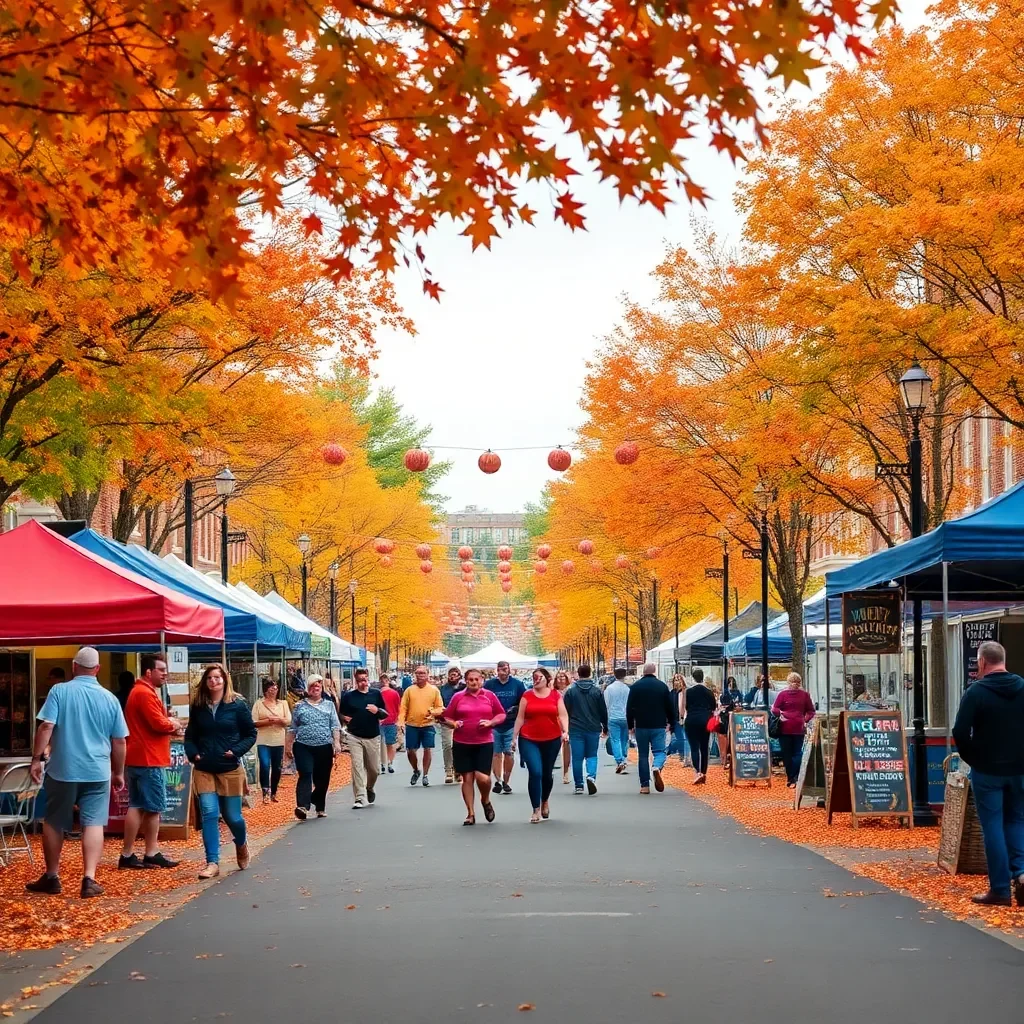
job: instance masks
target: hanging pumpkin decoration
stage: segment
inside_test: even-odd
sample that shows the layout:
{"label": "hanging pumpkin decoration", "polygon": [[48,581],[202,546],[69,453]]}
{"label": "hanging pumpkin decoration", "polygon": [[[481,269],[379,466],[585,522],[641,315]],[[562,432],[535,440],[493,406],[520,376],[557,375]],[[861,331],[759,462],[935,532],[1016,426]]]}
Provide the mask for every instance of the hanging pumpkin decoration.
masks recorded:
{"label": "hanging pumpkin decoration", "polygon": [[550,545],[545,543],[538,546],[536,553],[538,558],[544,560],[548,559],[552,553],[552,549]]}
{"label": "hanging pumpkin decoration", "polygon": [[323,446],[321,450],[322,459],[327,464],[333,466],[340,466],[346,461],[348,454],[346,450],[340,445],[336,443],[328,443]]}
{"label": "hanging pumpkin decoration", "polygon": [[381,555],[388,555],[393,551],[395,546],[393,541],[385,538],[376,538],[373,545],[376,552]]}
{"label": "hanging pumpkin decoration", "polygon": [[497,568],[500,573],[506,573],[511,571],[512,567],[511,563],[507,560],[503,560],[498,562]]}
{"label": "hanging pumpkin decoration", "polygon": [[433,566],[432,562],[428,560],[423,560],[420,565],[420,569],[423,574],[429,574],[432,572]]}
{"label": "hanging pumpkin decoration", "polygon": [[499,575],[499,580],[503,582],[512,580],[511,573],[503,573]]}
{"label": "hanging pumpkin decoration", "polygon": [[573,573],[575,567],[573,561],[569,560],[564,560],[561,567],[564,574],[568,575]]}
{"label": "hanging pumpkin decoration", "polygon": [[620,465],[631,465],[637,461],[639,454],[639,447],[634,441],[627,441],[620,444],[616,449],[614,455],[615,461]]}
{"label": "hanging pumpkin decoration", "polygon": [[500,457],[489,449],[478,458],[478,466],[483,473],[488,474],[494,474],[500,469],[501,465]]}
{"label": "hanging pumpkin decoration", "polygon": [[620,552],[615,559],[615,566],[619,569],[625,569],[629,567],[630,563],[628,556]]}
{"label": "hanging pumpkin decoration", "polygon": [[511,592],[513,584],[510,580],[505,580],[507,581],[502,581],[501,586],[502,591],[506,593]]}
{"label": "hanging pumpkin decoration", "polygon": [[463,582],[471,582],[474,580],[474,576],[472,572],[462,572],[462,578]]}
{"label": "hanging pumpkin decoration", "polygon": [[422,560],[428,560],[431,555],[431,545],[426,543],[422,543],[416,547],[415,551],[417,556]]}
{"label": "hanging pumpkin decoration", "polygon": [[457,553],[460,560],[470,560],[473,556],[473,548],[464,545],[459,548]]}
{"label": "hanging pumpkin decoration", "polygon": [[594,545],[592,541],[588,539],[582,539],[578,545],[578,550],[580,554],[587,556],[591,555],[594,550]]}
{"label": "hanging pumpkin decoration", "polygon": [[538,559],[534,564],[534,571],[539,574],[545,574],[548,568],[546,560]]}
{"label": "hanging pumpkin decoration", "polygon": [[411,472],[421,472],[425,470],[429,467],[431,460],[430,453],[422,449],[416,448],[406,451],[404,458],[404,464],[406,469]]}
{"label": "hanging pumpkin decoration", "polygon": [[592,572],[598,573],[603,570],[603,565],[600,559],[594,558],[590,560],[589,566]]}
{"label": "hanging pumpkin decoration", "polygon": [[504,561],[510,561],[514,555],[513,548],[507,545],[504,545],[498,548],[497,553],[499,560]]}
{"label": "hanging pumpkin decoration", "polygon": [[380,556],[379,561],[380,566],[384,568],[390,568],[392,564],[392,557],[388,554],[384,554]]}
{"label": "hanging pumpkin decoration", "polygon": [[464,573],[468,573],[472,574],[474,571],[474,563],[470,560],[466,560],[461,563],[461,568]]}
{"label": "hanging pumpkin decoration", "polygon": [[571,464],[571,454],[559,445],[557,448],[549,452],[547,459],[548,464],[551,469],[557,472],[563,472],[569,468]]}

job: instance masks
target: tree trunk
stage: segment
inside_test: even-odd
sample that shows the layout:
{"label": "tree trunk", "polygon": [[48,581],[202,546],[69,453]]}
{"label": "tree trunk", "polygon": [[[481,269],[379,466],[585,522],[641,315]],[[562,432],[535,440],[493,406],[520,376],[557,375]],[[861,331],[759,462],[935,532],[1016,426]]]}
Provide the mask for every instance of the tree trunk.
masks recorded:
{"label": "tree trunk", "polygon": [[98,504],[101,492],[100,486],[94,490],[77,489],[68,494],[62,495],[58,500],[57,505],[64,519],[70,521],[83,520],[90,526]]}

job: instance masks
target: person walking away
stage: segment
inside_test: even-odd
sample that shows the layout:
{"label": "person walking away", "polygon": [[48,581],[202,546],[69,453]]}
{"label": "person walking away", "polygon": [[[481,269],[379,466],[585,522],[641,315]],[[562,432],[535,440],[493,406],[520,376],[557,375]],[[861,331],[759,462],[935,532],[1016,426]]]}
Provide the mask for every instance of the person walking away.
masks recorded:
{"label": "person walking away", "polygon": [[591,666],[584,664],[577,668],[577,679],[562,696],[568,716],[569,726],[568,731],[576,795],[584,793],[584,779],[590,796],[597,793],[596,779],[598,768],[598,753],[601,739],[608,731],[608,715],[602,693],[591,677]]}
{"label": "person walking away", "polygon": [[813,701],[807,691],[802,689],[802,678],[797,672],[791,672],[787,677],[787,688],[778,695],[772,708],[774,714],[781,716],[781,729],[779,738],[783,761],[787,777],[787,788],[795,788],[800,768],[803,745],[807,723],[814,718],[815,712]]}
{"label": "person walking away", "polygon": [[429,673],[425,665],[418,665],[414,670],[413,683],[403,692],[399,713],[399,726],[405,727],[405,745],[409,762],[413,769],[410,784],[415,786],[420,779],[421,774],[418,756],[419,750],[423,749],[422,774],[422,786],[429,787],[428,775],[432,760],[432,754],[435,744],[435,717],[444,710],[438,687],[429,682]]}
{"label": "person walking away", "polygon": [[[135,677],[133,673],[127,669],[119,673],[118,680],[118,687],[116,695],[123,712],[126,710],[128,699],[135,685]],[[49,682],[51,686],[55,683],[64,681],[64,671],[60,668],[51,669]],[[59,673],[59,678],[52,678],[55,673]]]}
{"label": "person walking away", "polygon": [[380,724],[388,715],[380,689],[370,687],[368,670],[359,667],[354,673],[355,689],[344,692],[341,696],[341,719],[347,724],[351,762],[351,779],[354,798],[353,809],[359,810],[375,802],[375,785],[379,775],[378,764],[380,757]]}
{"label": "person walking away", "polygon": [[230,674],[224,666],[214,663],[204,669],[189,710],[189,718],[184,737],[186,756],[193,765],[193,785],[199,801],[206,862],[198,877],[205,879],[219,876],[220,833],[219,820],[222,816],[234,839],[238,869],[244,870],[250,861],[242,802],[247,778],[240,758],[255,744],[257,733],[248,704],[233,688]]}
{"label": "person walking away", "polygon": [[691,761],[695,774],[693,784],[706,784],[709,754],[710,734],[708,730],[708,723],[716,709],[718,701],[714,693],[704,682],[703,669],[695,668],[692,673],[693,683],[685,690],[684,703],[685,717],[684,728],[690,749]]}
{"label": "person walking away", "polygon": [[972,896],[973,902],[983,905],[1010,906],[1011,886],[1018,905],[1024,908],[1024,679],[1007,671],[1005,649],[1000,643],[985,641],[978,648],[978,677],[964,693],[952,732],[958,753],[971,768],[971,783],[983,836],[989,876],[988,892]]}
{"label": "person walking away", "polygon": [[[98,683],[99,655],[94,647],[82,647],[75,656],[71,680],[52,685],[38,716],[30,773],[35,784],[42,783],[46,801],[43,829],[44,874],[24,886],[28,892],[55,896],[62,892],[59,870],[65,832],[72,830],[76,804],[82,829],[83,875],[79,894],[83,899],[103,895],[104,889],[95,879],[103,848],[103,832],[108,820],[111,787],[118,792],[125,787],[124,767],[128,729],[117,697]],[[49,761],[43,754],[50,747]]]}
{"label": "person walking away", "polygon": [[685,677],[681,673],[677,673],[672,676],[671,685],[672,695],[677,707],[677,718],[673,728],[673,738],[667,753],[669,757],[674,753],[678,755],[681,764],[685,764],[685,758],[687,746],[687,742],[683,725],[686,687]]}
{"label": "person walking away", "polygon": [[[442,728],[441,735],[445,772],[445,784],[454,784],[458,780],[453,758],[454,728]],[[447,679],[439,688],[443,706],[447,708],[456,694],[467,688],[462,681],[462,674],[459,668],[452,666],[447,670]]]}
{"label": "person walking away", "polygon": [[617,765],[615,774],[624,774],[628,769],[629,737],[629,728],[626,715],[626,708],[630,687],[626,682],[626,668],[617,666],[614,671],[614,681],[610,683],[604,692],[608,718],[608,729],[613,757]]}
{"label": "person walking away", "polygon": [[277,797],[285,750],[286,730],[293,718],[287,701],[278,699],[278,684],[271,678],[265,678],[262,685],[262,696],[253,704],[252,715],[257,731],[256,747],[259,765],[259,776],[263,802],[278,802]]}
{"label": "person walking away", "polygon": [[[125,717],[128,729],[125,772],[129,795],[129,808],[125,817],[122,850],[118,860],[118,869],[174,868],[179,862],[167,858],[159,849],[158,839],[161,815],[166,809],[166,769],[171,765],[170,746],[171,738],[184,734],[184,723],[167,715],[160,693],[167,675],[167,664],[161,656],[146,654],[141,657],[141,673],[126,704]],[[134,852],[134,843],[141,829],[144,840],[144,857],[140,860]]]}
{"label": "person walking away", "polygon": [[485,817],[489,823],[494,821],[495,813],[491,800],[491,772],[493,760],[493,728],[504,723],[505,713],[496,695],[483,687],[483,673],[477,669],[469,669],[466,673],[466,683],[450,698],[439,721],[444,729],[453,734],[452,751],[454,770],[461,778],[462,795],[468,814],[462,825],[475,826],[475,793],[478,788]]}
{"label": "person walking away", "polygon": [[518,714],[518,706],[527,689],[521,679],[510,675],[510,667],[508,661],[499,661],[496,668],[496,676],[486,680],[485,687],[496,695],[506,714],[505,724],[512,722],[513,726],[494,730],[494,756],[492,768],[495,779],[494,793],[512,794],[510,779],[514,764],[512,752],[512,731]]}
{"label": "person walking away", "polygon": [[640,678],[631,686],[626,706],[627,724],[637,741],[640,790],[641,794],[649,794],[653,760],[653,774],[655,789],[659,793],[665,790],[662,772],[666,758],[666,734],[672,732],[678,713],[669,687],[656,676],[656,664],[649,662],[643,665]]}
{"label": "person walking away", "polygon": [[322,679],[317,673],[307,679],[304,699],[297,703],[292,713],[292,721],[288,729],[293,738],[293,753],[298,774],[296,789],[296,806],[293,814],[300,820],[306,820],[312,805],[318,818],[326,817],[326,801],[334,759],[341,751],[341,725],[335,704],[323,694]]}
{"label": "person walking away", "polygon": [[530,822],[537,823],[549,819],[553,769],[563,742],[568,738],[568,716],[562,696],[551,686],[551,675],[544,667],[538,667],[533,673],[533,687],[525,692],[519,703],[512,738],[512,750],[520,741],[528,772],[528,790],[533,811]]}
{"label": "person walking away", "polygon": [[[561,752],[562,780],[563,784],[569,784],[571,764],[571,744],[564,740]],[[554,689],[561,694],[564,701],[564,695],[572,683],[568,673],[563,670],[557,670],[554,675],[552,684]],[[521,767],[525,766],[520,751]],[[532,679],[527,687],[532,689]]]}
{"label": "person walking away", "polygon": [[381,692],[385,707],[388,713],[381,723],[381,740],[382,758],[381,775],[385,770],[390,774],[394,774],[394,761],[398,736],[398,719],[401,702],[401,695],[387,674],[383,674],[378,688]]}

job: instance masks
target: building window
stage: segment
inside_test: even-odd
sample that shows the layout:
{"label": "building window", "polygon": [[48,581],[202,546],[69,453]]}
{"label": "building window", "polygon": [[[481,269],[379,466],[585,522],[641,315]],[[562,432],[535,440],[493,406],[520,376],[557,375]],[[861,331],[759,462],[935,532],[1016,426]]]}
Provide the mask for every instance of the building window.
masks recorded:
{"label": "building window", "polygon": [[459,543],[460,539],[460,532],[459,528],[452,528],[450,532],[450,539],[452,543]]}
{"label": "building window", "polygon": [[968,470],[973,469],[973,421],[970,417],[964,420],[962,427],[962,467]]}
{"label": "building window", "polygon": [[499,528],[495,530],[495,541],[500,544],[504,542],[504,530]]}
{"label": "building window", "polygon": [[980,428],[980,443],[979,441],[981,464],[981,501],[985,502],[991,498],[991,476],[990,472],[991,450],[991,421],[987,415],[983,415],[979,422]]}
{"label": "building window", "polygon": [[1014,484],[1014,460],[1013,437],[1013,425],[1007,422],[1003,424],[1004,444],[1004,467],[1003,471],[1004,481],[1004,491],[1010,489]]}
{"label": "building window", "polygon": [[465,539],[466,543],[472,543],[474,539],[474,532],[473,528],[466,528],[465,533]]}

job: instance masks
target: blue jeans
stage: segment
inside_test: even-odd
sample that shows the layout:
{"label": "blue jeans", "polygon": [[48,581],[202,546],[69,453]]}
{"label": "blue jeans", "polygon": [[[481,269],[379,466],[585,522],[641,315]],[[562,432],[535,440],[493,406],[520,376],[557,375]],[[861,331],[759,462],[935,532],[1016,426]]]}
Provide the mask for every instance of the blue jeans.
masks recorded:
{"label": "blue jeans", "polygon": [[653,754],[653,769],[660,771],[664,766],[666,759],[666,728],[637,728],[635,731],[638,753],[639,782],[642,788],[649,787],[651,776],[650,754]]}
{"label": "blue jeans", "polygon": [[625,719],[621,720],[610,719],[609,724],[609,734],[611,745],[612,755],[617,764],[623,764],[628,761],[629,741],[629,732],[628,725]]}
{"label": "blue jeans", "polygon": [[272,746],[258,745],[256,749],[259,762],[259,777],[261,790],[276,796],[280,781],[284,750],[284,746]]}
{"label": "blue jeans", "polygon": [[528,788],[532,809],[539,810],[543,803],[549,799],[552,787],[552,770],[561,749],[561,738],[542,741],[534,741],[519,735],[519,745],[522,756],[526,763],[528,774]]}
{"label": "blue jeans", "polygon": [[586,763],[586,778],[596,778],[598,769],[598,752],[601,732],[579,731],[570,731],[569,738],[571,754],[573,777],[576,788],[582,788],[584,784],[584,759]]}
{"label": "blue jeans", "polygon": [[242,796],[219,796],[215,793],[199,793],[198,797],[202,816],[202,833],[207,863],[219,864],[220,840],[219,819],[222,815],[238,848],[246,843],[246,827],[242,812]]}
{"label": "blue jeans", "polygon": [[982,828],[991,890],[999,895],[1010,896],[1011,880],[1024,875],[1024,775],[1006,776],[991,775],[971,770],[971,779],[979,820]]}
{"label": "blue jeans", "polygon": [[679,758],[680,762],[684,762],[688,746],[684,728],[681,723],[676,723],[673,729],[673,737],[670,743],[667,751],[667,755],[677,754]]}

